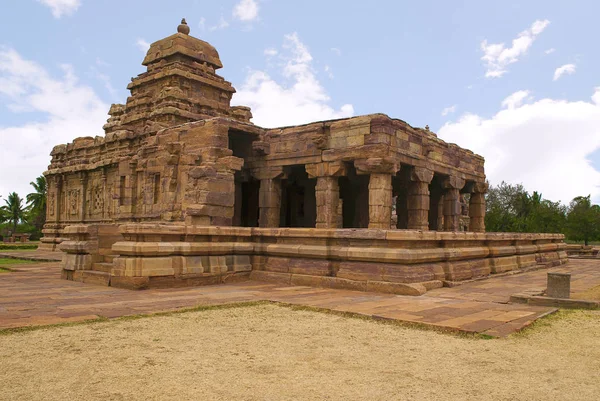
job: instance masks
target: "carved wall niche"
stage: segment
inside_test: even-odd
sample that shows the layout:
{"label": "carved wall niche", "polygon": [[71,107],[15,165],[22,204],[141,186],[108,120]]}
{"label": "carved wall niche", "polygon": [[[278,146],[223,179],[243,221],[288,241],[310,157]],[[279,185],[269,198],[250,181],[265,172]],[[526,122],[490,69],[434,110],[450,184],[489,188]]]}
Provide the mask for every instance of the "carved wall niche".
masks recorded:
{"label": "carved wall niche", "polygon": [[77,216],[78,214],[80,202],[80,191],[79,189],[75,189],[73,190],[69,190],[68,193],[68,214],[71,216]]}
{"label": "carved wall niche", "polygon": [[50,192],[48,196],[48,212],[49,216],[54,216],[55,214],[55,198],[56,194],[54,192]]}

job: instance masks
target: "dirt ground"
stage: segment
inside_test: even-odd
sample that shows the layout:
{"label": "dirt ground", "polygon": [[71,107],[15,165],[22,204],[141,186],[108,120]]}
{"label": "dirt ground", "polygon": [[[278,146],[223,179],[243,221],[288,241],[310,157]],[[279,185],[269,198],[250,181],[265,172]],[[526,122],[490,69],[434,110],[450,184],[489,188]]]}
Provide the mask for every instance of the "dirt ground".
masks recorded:
{"label": "dirt ground", "polygon": [[596,400],[600,391],[600,312],[563,312],[520,334],[504,339],[487,340],[414,329],[373,321],[270,305],[230,308],[53,328],[0,335],[0,400],[332,400]]}

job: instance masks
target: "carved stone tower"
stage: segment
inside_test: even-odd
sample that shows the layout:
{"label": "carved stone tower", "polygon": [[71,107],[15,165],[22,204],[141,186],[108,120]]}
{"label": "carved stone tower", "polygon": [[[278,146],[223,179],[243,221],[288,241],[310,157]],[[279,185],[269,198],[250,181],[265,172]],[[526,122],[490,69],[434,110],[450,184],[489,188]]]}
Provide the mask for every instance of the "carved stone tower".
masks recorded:
{"label": "carved stone tower", "polygon": [[[154,132],[158,129],[218,116],[230,117],[234,112],[230,106],[230,101],[235,90],[230,83],[214,72],[223,66],[213,45],[189,35],[189,27],[183,18],[177,33],[151,44],[142,64],[147,67],[147,71],[137,76],[127,87],[132,92],[125,105],[113,105],[109,113],[111,117],[104,127],[107,134],[119,130],[127,130],[137,132]],[[241,113],[234,107],[236,116]]]}

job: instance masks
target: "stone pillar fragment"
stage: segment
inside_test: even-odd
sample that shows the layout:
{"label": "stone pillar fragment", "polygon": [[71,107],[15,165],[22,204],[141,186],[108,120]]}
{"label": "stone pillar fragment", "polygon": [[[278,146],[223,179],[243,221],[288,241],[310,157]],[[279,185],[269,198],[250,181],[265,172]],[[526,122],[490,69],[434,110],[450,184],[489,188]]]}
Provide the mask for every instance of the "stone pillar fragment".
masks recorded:
{"label": "stone pillar fragment", "polygon": [[280,179],[274,178],[276,179],[262,179],[261,181],[259,193],[259,227],[264,228],[277,228],[280,224],[280,214],[281,196],[282,188]]}
{"label": "stone pillar fragment", "polygon": [[465,180],[455,176],[451,176],[444,180],[443,186],[446,190],[444,196],[444,231],[460,231],[460,217],[461,213],[460,196],[460,190],[465,186]]}
{"label": "stone pillar fragment", "polygon": [[485,195],[487,191],[487,184],[483,183],[475,183],[473,187],[473,191],[471,194],[469,204],[469,215],[470,219],[469,226],[469,231],[474,232],[485,232],[485,214],[486,210]]}
{"label": "stone pillar fragment", "polygon": [[389,229],[391,224],[392,200],[392,175],[388,173],[371,173],[369,183],[369,221],[368,228]]}
{"label": "stone pillar fragment", "polygon": [[316,218],[316,228],[336,228],[338,225],[338,220],[339,190],[338,177],[325,176],[323,177],[317,177],[316,192],[316,205],[317,209]]}
{"label": "stone pillar fragment", "polygon": [[408,210],[408,229],[419,230],[429,230],[429,214],[430,200],[429,185],[433,177],[433,171],[415,166],[412,170],[410,177],[410,182],[408,188],[408,200],[407,204]]}

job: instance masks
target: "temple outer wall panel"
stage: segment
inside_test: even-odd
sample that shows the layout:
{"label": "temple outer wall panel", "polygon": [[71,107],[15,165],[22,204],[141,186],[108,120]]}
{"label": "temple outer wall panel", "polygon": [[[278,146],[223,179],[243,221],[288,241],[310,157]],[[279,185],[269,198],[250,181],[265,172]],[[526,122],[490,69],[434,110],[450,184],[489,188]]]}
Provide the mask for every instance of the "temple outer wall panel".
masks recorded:
{"label": "temple outer wall panel", "polygon": [[120,227],[122,238],[113,245],[112,253],[119,256],[114,259],[111,275],[112,285],[130,288],[144,288],[177,285],[215,284],[249,276],[256,279],[291,284],[320,286],[413,295],[420,295],[429,289],[456,282],[511,271],[529,268],[538,264],[553,265],[566,263],[564,236],[557,234],[455,233],[410,231],[323,229],[283,229],[216,227],[199,227],[179,225],[127,224]]}

